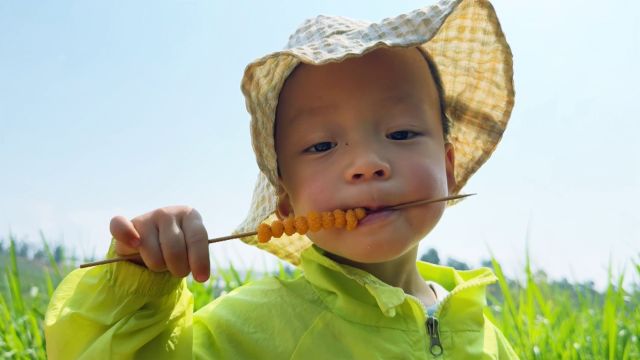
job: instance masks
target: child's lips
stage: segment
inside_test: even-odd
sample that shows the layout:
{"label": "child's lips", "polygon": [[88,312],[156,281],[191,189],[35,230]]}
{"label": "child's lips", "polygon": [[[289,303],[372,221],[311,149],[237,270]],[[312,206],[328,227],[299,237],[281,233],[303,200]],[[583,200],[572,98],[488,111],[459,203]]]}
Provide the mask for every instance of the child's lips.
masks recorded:
{"label": "child's lips", "polygon": [[388,219],[395,214],[396,210],[386,210],[380,209],[382,210],[368,212],[366,216],[362,219],[358,221],[358,227],[370,224],[374,224],[382,222]]}

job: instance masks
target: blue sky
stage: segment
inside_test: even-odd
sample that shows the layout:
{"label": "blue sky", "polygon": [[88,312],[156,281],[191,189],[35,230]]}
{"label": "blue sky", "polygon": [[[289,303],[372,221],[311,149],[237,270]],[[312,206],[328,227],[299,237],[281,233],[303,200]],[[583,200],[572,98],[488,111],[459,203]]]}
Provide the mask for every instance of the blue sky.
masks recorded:
{"label": "blue sky", "polygon": [[[326,13],[377,21],[430,3],[414,1],[282,1],[181,1],[1,1],[0,8],[0,230],[37,243],[40,228],[53,242],[63,242],[80,253],[103,255],[108,246],[110,217],[119,214],[132,217],[161,206],[186,203],[199,209],[211,236],[228,234],[246,215],[257,170],[250,144],[247,115],[239,86],[244,67],[254,59],[283,47],[290,33],[308,17]],[[492,251],[512,275],[522,271],[527,240],[534,267],[543,269],[556,278],[604,283],[610,257],[617,273],[640,256],[640,218],[637,208],[640,198],[640,127],[637,111],[640,77],[640,5],[634,1],[524,1],[502,0],[493,2],[514,54],[517,101],[504,139],[489,162],[469,182],[465,191],[480,194],[448,210],[436,230],[422,242],[421,248],[437,247],[443,259],[450,256],[477,266]],[[274,260],[237,242],[212,246],[211,251],[219,261],[271,264]]]}

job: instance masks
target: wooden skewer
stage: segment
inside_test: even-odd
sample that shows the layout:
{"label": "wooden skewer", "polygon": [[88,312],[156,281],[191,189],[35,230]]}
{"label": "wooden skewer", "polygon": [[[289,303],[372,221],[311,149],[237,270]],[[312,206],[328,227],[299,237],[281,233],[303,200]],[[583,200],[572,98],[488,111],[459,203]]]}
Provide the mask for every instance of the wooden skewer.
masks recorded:
{"label": "wooden skewer", "polygon": [[404,203],[389,207],[383,208],[386,210],[395,210],[413,206],[422,205],[438,202],[447,201],[452,200],[459,199],[471,196],[476,195],[474,192],[469,194],[462,194],[444,197],[442,198],[432,199],[420,200]]}
{"label": "wooden skewer", "polygon": [[[446,201],[464,198],[476,194],[462,194],[458,195],[450,196],[434,199],[421,200],[400,204],[393,206],[384,208],[384,210],[396,210],[412,206],[423,205],[437,202]],[[79,268],[84,268],[127,260],[142,261],[142,260],[139,254],[128,255],[99,261],[81,264]],[[208,240],[208,244],[220,242],[232,239],[240,238],[257,235],[256,231],[242,233],[210,239]]]}
{"label": "wooden skewer", "polygon": [[[139,254],[132,254],[129,255],[108,259],[87,263],[81,264],[80,268],[92,267],[93,266],[107,264],[122,261],[128,260],[132,260],[143,261]],[[257,235],[257,231],[249,232],[226,236],[210,239],[208,241],[209,244],[228,240],[250,236]]]}

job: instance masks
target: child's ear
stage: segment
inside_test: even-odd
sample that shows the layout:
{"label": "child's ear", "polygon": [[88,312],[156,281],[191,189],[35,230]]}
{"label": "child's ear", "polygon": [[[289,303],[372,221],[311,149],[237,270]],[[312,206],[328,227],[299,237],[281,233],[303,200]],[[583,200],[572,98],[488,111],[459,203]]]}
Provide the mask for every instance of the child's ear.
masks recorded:
{"label": "child's ear", "polygon": [[454,168],[455,170],[455,153],[454,149],[453,144],[447,142],[445,145],[445,167],[447,178],[447,182],[450,196],[452,191],[456,186],[456,182]]}
{"label": "child's ear", "polygon": [[283,220],[293,213],[293,212],[288,193],[280,186],[278,193],[276,209],[275,213],[279,220]]}

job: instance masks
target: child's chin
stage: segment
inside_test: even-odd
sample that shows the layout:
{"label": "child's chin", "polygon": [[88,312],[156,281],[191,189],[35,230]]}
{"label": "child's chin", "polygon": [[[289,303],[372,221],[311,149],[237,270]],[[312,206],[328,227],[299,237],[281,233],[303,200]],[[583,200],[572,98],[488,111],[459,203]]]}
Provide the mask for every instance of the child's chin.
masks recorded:
{"label": "child's chin", "polygon": [[409,247],[398,248],[394,247],[395,248],[375,249],[375,250],[359,248],[355,249],[347,249],[343,248],[338,250],[331,251],[331,249],[324,249],[332,254],[337,256],[337,261],[347,263],[351,262],[365,264],[383,263],[395,260],[404,255],[409,251]]}
{"label": "child's chin", "polygon": [[404,254],[402,253],[392,254],[388,253],[380,254],[370,253],[366,253],[368,254],[363,254],[359,256],[354,256],[349,260],[356,262],[364,264],[368,264],[383,263],[392,261],[398,258]]}

